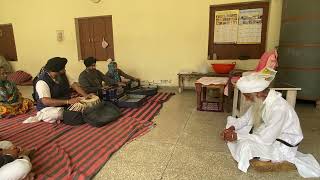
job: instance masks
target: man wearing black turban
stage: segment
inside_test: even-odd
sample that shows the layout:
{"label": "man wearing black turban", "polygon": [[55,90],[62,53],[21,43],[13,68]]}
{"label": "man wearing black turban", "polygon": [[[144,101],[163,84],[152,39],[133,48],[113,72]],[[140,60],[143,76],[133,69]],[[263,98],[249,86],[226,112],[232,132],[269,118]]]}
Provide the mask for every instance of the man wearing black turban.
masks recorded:
{"label": "man wearing black turban", "polygon": [[[88,93],[95,93],[99,94],[98,92],[104,87],[114,85],[115,83],[112,79],[107,76],[106,76],[100,71],[96,69],[96,59],[93,57],[89,57],[84,60],[84,64],[86,67],[86,68],[79,76],[79,82],[82,88]],[[103,86],[102,82],[105,82],[105,86]]]}
{"label": "man wearing black turban", "polygon": [[64,70],[67,63],[67,59],[65,58],[58,57],[54,57],[54,58],[49,59],[46,64],[44,68],[49,72],[54,72],[56,73],[61,71]]}
{"label": "man wearing black turban", "polygon": [[41,112],[45,112],[47,117],[40,120],[48,122],[54,122],[62,119],[63,108],[75,103],[79,102],[81,98],[71,98],[71,93],[70,88],[74,89],[78,93],[85,97],[89,95],[80,87],[80,85],[67,75],[66,72],[65,67],[67,63],[67,58],[55,57],[48,60],[46,64],[41,70],[33,82],[34,88],[34,98],[37,103],[37,110]]}

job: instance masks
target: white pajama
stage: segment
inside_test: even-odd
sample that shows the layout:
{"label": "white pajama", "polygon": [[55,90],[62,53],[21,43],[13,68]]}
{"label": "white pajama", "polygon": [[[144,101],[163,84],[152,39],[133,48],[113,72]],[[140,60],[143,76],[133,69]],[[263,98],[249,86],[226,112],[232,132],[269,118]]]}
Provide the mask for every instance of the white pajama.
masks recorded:
{"label": "white pajama", "polygon": [[[35,122],[42,121],[50,123],[54,123],[58,121],[62,120],[63,112],[64,107],[46,107],[39,111],[36,116],[32,117],[30,117],[23,122],[24,123],[30,123]],[[39,80],[36,84],[36,90],[40,99],[45,98],[51,98],[50,88],[46,82],[42,80]],[[77,81],[73,80],[75,79],[66,74],[68,80],[70,85],[71,85]]]}

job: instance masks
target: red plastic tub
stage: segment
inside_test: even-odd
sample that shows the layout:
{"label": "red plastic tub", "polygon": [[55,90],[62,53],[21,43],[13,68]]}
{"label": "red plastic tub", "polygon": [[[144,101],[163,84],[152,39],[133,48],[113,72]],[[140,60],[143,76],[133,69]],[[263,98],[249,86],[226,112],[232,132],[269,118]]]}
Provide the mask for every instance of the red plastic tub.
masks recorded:
{"label": "red plastic tub", "polygon": [[236,63],[234,62],[235,63],[227,64],[211,64],[212,66],[212,68],[216,73],[221,74],[227,74],[235,68]]}

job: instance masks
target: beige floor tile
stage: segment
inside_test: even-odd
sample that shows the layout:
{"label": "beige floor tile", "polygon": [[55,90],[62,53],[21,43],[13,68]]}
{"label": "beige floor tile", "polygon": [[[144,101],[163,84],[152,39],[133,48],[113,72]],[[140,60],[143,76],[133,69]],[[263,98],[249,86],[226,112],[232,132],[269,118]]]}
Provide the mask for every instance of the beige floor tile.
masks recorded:
{"label": "beige floor tile", "polygon": [[252,179],[267,180],[281,180],[285,179],[296,180],[304,179],[301,177],[300,177],[297,171],[283,172],[260,172],[250,169],[245,175],[241,176],[241,179],[246,180]]}
{"label": "beige floor tile", "polygon": [[164,169],[164,167],[160,167],[156,165],[149,165],[141,164],[130,162],[123,161],[119,162],[114,162],[110,161],[101,170],[96,176],[93,180],[157,180],[161,179],[162,173]]}
{"label": "beige floor tile", "polygon": [[168,168],[163,175],[163,180],[208,180],[227,179],[231,179],[229,180],[237,179],[241,179],[241,177],[245,175],[239,171],[230,170],[230,169],[223,171],[218,167],[215,167],[208,170],[208,169],[197,168],[187,169],[189,168],[179,169],[175,168],[175,169]]}
{"label": "beige floor tile", "polygon": [[[160,129],[156,127],[143,136],[137,139],[136,141],[154,142],[172,144],[176,144],[181,133],[181,132],[176,129],[171,128],[165,129]],[[182,131],[182,128],[179,129]]]}
{"label": "beige floor tile", "polygon": [[180,136],[178,141],[178,145],[179,145],[196,148],[201,148],[216,152],[227,152],[229,151],[226,144],[221,140],[219,136],[215,135],[207,136],[197,136],[189,134],[185,132],[183,132]]}
{"label": "beige floor tile", "polygon": [[258,172],[254,170],[249,170],[248,173],[241,172],[241,171],[235,168],[224,168],[226,167],[221,168],[218,164],[214,167],[209,169],[199,168],[193,167],[195,168],[184,168],[180,169],[176,168],[167,168],[163,176],[163,179],[168,180],[174,179],[181,180],[199,180],[197,179],[214,180],[218,179],[227,180],[234,180],[238,179],[243,180],[254,180],[258,179],[267,180],[281,180],[286,179],[297,180],[302,179],[297,172],[298,171],[286,172],[272,172],[266,173]]}
{"label": "beige floor tile", "polygon": [[184,146],[177,145],[175,150],[169,163],[168,167],[170,170],[170,168],[174,169],[176,168],[181,169],[188,168],[190,169],[195,168],[208,169],[208,170],[216,168],[217,165],[221,168],[235,168],[236,170],[236,164],[235,162],[228,151],[224,152],[217,152],[201,148],[188,147]]}
{"label": "beige floor tile", "polygon": [[198,121],[189,119],[191,120],[189,121],[188,121],[184,130],[184,132],[185,132],[191,135],[198,136],[218,136],[222,129],[223,130],[225,126],[225,125],[226,124],[218,120],[215,122],[213,121],[209,123],[205,123]]}
{"label": "beige floor tile", "polygon": [[208,127],[213,126],[217,130],[223,129],[226,125],[226,121],[228,114],[220,113],[217,114],[215,113],[199,114],[199,111],[194,111],[191,116],[189,121],[188,122],[188,128],[189,126],[200,125],[204,125],[204,126],[208,125]]}
{"label": "beige floor tile", "polygon": [[168,162],[174,149],[174,145],[170,144],[166,144],[157,142],[151,142],[133,141],[122,148],[115,154],[115,158],[124,161],[147,165],[153,165],[155,164],[160,167],[164,167]]}
{"label": "beige floor tile", "polygon": [[185,122],[191,117],[192,111],[188,112],[175,111],[177,112],[160,112],[159,116],[156,116],[154,120],[158,125],[163,124],[183,124],[184,126]]}

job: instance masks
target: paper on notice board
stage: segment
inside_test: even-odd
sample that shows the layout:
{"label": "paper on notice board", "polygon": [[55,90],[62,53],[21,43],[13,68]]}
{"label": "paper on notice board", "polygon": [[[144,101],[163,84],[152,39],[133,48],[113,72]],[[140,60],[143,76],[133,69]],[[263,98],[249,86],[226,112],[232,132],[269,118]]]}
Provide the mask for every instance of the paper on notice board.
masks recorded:
{"label": "paper on notice board", "polygon": [[263,10],[263,8],[259,8],[255,9],[251,9],[241,10],[239,12],[239,17],[238,36],[237,43],[242,44],[249,44],[254,43],[252,44],[257,44],[261,43],[262,20]]}
{"label": "paper on notice board", "polygon": [[237,42],[238,30],[238,22],[239,10],[227,10],[225,11],[216,11],[215,13],[215,17],[214,36],[214,43],[235,43]]}

